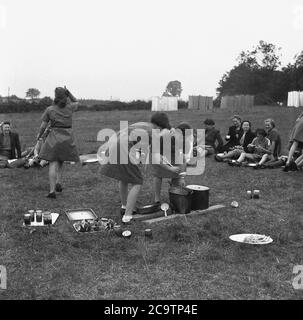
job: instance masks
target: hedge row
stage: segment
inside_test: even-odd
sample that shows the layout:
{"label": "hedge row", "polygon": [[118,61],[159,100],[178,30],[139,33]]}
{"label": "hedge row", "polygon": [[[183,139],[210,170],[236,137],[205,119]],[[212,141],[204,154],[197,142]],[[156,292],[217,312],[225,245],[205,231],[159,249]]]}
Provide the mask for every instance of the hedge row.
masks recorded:
{"label": "hedge row", "polygon": [[[146,101],[121,102],[121,101],[106,101],[88,106],[84,104],[79,104],[79,111],[101,111],[122,110],[151,110],[151,101],[146,102]],[[18,103],[12,102],[0,104],[0,113],[13,113],[36,112],[43,112],[48,105],[44,103],[38,102],[40,103],[31,103],[24,101]],[[178,104],[179,109],[184,109],[188,107],[188,103],[184,101],[179,101]]]}

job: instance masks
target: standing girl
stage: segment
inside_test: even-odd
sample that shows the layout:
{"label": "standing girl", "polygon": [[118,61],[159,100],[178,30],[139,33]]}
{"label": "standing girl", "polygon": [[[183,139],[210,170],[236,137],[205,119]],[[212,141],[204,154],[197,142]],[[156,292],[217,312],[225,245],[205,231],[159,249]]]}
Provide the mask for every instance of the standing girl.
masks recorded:
{"label": "standing girl", "polygon": [[79,162],[78,152],[75,144],[72,129],[72,117],[73,113],[77,108],[77,99],[65,88],[59,87],[55,89],[55,97],[54,104],[46,109],[42,117],[42,123],[37,138],[38,142],[40,140],[49,123],[50,123],[50,131],[39,153],[39,158],[49,162],[49,177],[50,191],[47,197],[50,198],[56,198],[56,192],[62,192],[63,189],[61,185],[62,172],[64,160],[65,161]]}

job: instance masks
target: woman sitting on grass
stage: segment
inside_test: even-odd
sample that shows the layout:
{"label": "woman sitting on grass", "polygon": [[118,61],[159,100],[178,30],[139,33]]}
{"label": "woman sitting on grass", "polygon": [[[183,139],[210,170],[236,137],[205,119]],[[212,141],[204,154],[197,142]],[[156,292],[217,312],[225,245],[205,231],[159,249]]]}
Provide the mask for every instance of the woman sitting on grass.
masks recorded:
{"label": "woman sitting on grass", "polygon": [[223,141],[221,136],[220,131],[215,128],[215,124],[214,120],[210,119],[206,119],[204,122],[205,128],[205,145],[199,145],[199,142],[196,148],[198,152],[200,157],[202,157],[214,154],[216,151],[220,151],[222,149],[223,145]]}
{"label": "woman sitting on grass", "polygon": [[242,122],[242,126],[243,133],[239,141],[239,145],[235,146],[234,146],[232,150],[223,154],[218,155],[218,153],[215,157],[215,160],[219,161],[217,162],[225,161],[228,159],[232,159],[237,158],[240,156],[243,151],[248,153],[248,149],[247,146],[252,142],[255,137],[255,135],[251,130],[251,122],[246,120]]}
{"label": "woman sitting on grass", "polygon": [[241,124],[241,119],[239,115],[235,115],[231,118],[233,125],[229,129],[225,139],[227,142],[222,148],[221,152],[227,152],[231,150],[234,146],[239,145],[239,140],[243,133],[242,131]]}
{"label": "woman sitting on grass", "polygon": [[[262,163],[262,159],[264,162],[264,159],[269,152],[270,148],[270,140],[266,137],[266,133],[264,129],[257,129],[256,132],[257,137],[252,141],[252,143],[247,146],[248,150],[248,152],[242,152],[240,156],[236,162],[234,164],[237,166],[241,166],[243,161],[247,159],[250,160],[255,161],[253,162],[259,161],[257,165],[259,167]],[[230,162],[231,166],[234,163]]]}

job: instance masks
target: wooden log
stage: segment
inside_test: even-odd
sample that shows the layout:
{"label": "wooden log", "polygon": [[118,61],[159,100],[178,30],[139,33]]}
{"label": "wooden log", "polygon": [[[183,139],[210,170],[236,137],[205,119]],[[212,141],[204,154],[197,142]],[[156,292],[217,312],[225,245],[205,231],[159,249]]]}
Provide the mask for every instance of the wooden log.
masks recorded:
{"label": "wooden log", "polygon": [[207,209],[203,210],[191,211],[190,213],[186,214],[173,214],[169,215],[166,217],[164,216],[151,219],[144,220],[143,222],[149,224],[165,221],[175,219],[175,218],[197,216],[207,214],[208,212],[212,212],[226,207],[223,205],[215,205],[213,206],[212,206]]}

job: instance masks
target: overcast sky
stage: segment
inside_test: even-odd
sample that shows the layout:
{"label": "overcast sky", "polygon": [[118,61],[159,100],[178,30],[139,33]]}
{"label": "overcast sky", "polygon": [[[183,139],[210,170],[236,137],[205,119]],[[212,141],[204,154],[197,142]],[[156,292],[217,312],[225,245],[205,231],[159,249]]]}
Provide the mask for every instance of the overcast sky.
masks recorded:
{"label": "overcast sky", "polygon": [[27,89],[31,87],[38,88],[43,96],[53,96],[53,89],[57,86],[67,85],[78,98],[118,98],[122,100],[145,99],[162,94],[169,80],[180,80],[183,88],[182,97],[186,99],[189,94],[214,95],[222,75],[236,64],[236,58],[241,51],[250,49],[262,39],[282,47],[282,63],[293,61],[293,56],[303,50],[303,0],[256,0],[252,1],[240,0],[93,0],[0,0],[0,95],[5,96],[10,86],[10,93],[24,98]]}

